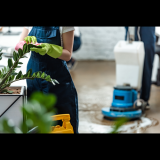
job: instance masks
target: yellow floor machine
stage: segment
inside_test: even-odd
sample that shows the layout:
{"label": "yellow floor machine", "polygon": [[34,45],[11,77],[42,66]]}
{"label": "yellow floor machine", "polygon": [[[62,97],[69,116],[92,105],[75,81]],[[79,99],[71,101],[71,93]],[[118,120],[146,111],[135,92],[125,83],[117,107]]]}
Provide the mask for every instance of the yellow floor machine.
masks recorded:
{"label": "yellow floor machine", "polygon": [[144,44],[141,40],[140,42],[140,37],[139,33],[140,27],[138,27],[138,33],[139,41],[134,41],[135,33],[135,27],[129,27],[128,32],[128,40],[126,41],[122,41],[124,40],[119,41],[114,48],[114,52],[116,65],[116,87],[114,87],[113,94],[113,100],[110,108],[102,108],[102,113],[104,116],[104,118],[111,119],[116,119],[120,117],[126,117],[129,119],[138,119],[141,117],[145,110],[146,105],[144,101],[139,99],[138,96],[138,90],[140,90],[142,78],[144,60],[145,52],[144,48]]}

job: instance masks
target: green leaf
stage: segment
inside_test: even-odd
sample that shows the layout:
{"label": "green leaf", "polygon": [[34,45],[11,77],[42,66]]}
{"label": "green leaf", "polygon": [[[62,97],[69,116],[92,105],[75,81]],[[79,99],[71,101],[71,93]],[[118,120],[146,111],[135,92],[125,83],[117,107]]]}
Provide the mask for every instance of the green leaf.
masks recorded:
{"label": "green leaf", "polygon": [[2,93],[7,93],[7,91],[9,90],[5,89],[0,92]]}
{"label": "green leaf", "polygon": [[12,75],[17,75],[19,73],[14,72],[12,73],[10,74]]}
{"label": "green leaf", "polygon": [[21,66],[16,66],[16,68],[21,68]]}
{"label": "green leaf", "polygon": [[29,58],[27,56],[23,56],[20,58]]}
{"label": "green leaf", "polygon": [[48,81],[51,81],[51,78],[49,74],[45,79]]}
{"label": "green leaf", "polygon": [[27,45],[26,42],[23,46],[23,54],[27,53]]}
{"label": "green leaf", "polygon": [[28,48],[30,52],[30,48],[33,48],[35,46],[32,44],[28,44]]}
{"label": "green leaf", "polygon": [[21,79],[23,79],[24,75],[23,77],[23,73],[20,78]]}
{"label": "green leaf", "polygon": [[119,117],[121,118],[117,118],[117,121],[116,119],[115,123],[113,127],[113,131],[110,133],[114,134],[118,133],[118,129],[125,123],[129,121],[129,119],[125,117]]}
{"label": "green leaf", "polygon": [[18,49],[19,57],[22,57],[23,55],[23,50],[20,48]]}
{"label": "green leaf", "polygon": [[14,92],[12,91],[8,91],[6,92],[12,94]]}
{"label": "green leaf", "polygon": [[11,81],[12,80],[12,76],[9,76],[8,81]]}
{"label": "green leaf", "polygon": [[41,78],[44,78],[45,76],[45,72],[43,72],[41,76]]}
{"label": "green leaf", "polygon": [[17,79],[21,78],[22,72],[20,70],[18,74],[16,77],[16,79]]}
{"label": "green leaf", "polygon": [[33,73],[32,77],[34,77],[32,78],[36,77],[36,73]]}
{"label": "green leaf", "polygon": [[32,68],[27,71],[27,76],[30,71],[29,78],[31,76],[32,72]]}
{"label": "green leaf", "polygon": [[30,77],[30,70],[27,75],[27,77]]}
{"label": "green leaf", "polygon": [[18,63],[19,62],[15,63],[15,68],[17,68],[18,64]]}
{"label": "green leaf", "polygon": [[11,81],[13,81],[15,77],[15,75],[10,76],[12,77]]}
{"label": "green leaf", "polygon": [[13,64],[12,61],[12,59],[8,59],[8,67],[11,68]]}
{"label": "green leaf", "polygon": [[7,70],[6,66],[5,68],[4,66],[4,72],[8,71]]}
{"label": "green leaf", "polygon": [[40,78],[40,74],[39,71],[36,77],[39,78]]}
{"label": "green leaf", "polygon": [[22,62],[18,62],[18,64],[24,64]]}
{"label": "green leaf", "polygon": [[17,54],[14,50],[13,55],[14,62],[15,61],[17,61]]}
{"label": "green leaf", "polygon": [[16,54],[17,56],[17,61],[20,57],[20,56],[17,52]]}
{"label": "green leaf", "polygon": [[35,92],[31,95],[30,100],[33,101],[33,100],[38,102],[42,105],[45,106],[49,111],[51,109],[52,110],[54,105],[56,104],[57,99],[55,95],[50,93],[51,94],[46,94],[46,95],[41,92]]}

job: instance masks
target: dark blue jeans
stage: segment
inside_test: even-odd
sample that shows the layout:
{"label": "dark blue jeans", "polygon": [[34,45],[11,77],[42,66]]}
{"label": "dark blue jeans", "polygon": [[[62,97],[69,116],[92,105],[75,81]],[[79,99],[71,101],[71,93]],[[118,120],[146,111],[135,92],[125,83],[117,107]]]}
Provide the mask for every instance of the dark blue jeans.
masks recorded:
{"label": "dark blue jeans", "polygon": [[[152,73],[153,63],[155,52],[155,44],[156,40],[155,31],[155,27],[140,27],[140,33],[141,41],[144,42],[145,52],[144,66],[142,80],[142,84],[140,98],[146,101],[148,101],[150,96],[151,84],[151,79]],[[137,32],[138,27],[136,27],[135,30],[135,41],[138,41],[138,37]],[[125,40],[127,40],[127,35],[128,27],[125,27],[126,31]]]}

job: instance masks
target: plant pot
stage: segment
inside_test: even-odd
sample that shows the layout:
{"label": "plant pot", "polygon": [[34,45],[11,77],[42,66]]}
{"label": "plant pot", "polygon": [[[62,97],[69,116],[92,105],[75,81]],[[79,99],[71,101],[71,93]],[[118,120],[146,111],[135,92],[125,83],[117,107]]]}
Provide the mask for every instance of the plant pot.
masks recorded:
{"label": "plant pot", "polygon": [[15,125],[15,126],[19,127],[22,121],[23,123],[25,119],[26,119],[24,115],[21,110],[21,107],[25,104],[27,99],[26,98],[26,87],[24,86],[13,86],[9,88],[14,88],[14,89],[18,87],[21,87],[21,91],[20,94],[0,94],[0,120],[4,119],[2,118],[12,119]]}

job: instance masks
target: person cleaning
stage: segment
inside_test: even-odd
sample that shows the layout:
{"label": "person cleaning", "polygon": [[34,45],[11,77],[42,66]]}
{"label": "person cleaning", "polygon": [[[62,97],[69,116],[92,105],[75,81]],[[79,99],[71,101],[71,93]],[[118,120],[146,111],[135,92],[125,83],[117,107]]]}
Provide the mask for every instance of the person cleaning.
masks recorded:
{"label": "person cleaning", "polygon": [[[139,40],[137,32],[138,31],[142,42],[144,43],[145,51],[144,67],[143,72],[142,82],[142,86],[140,92],[140,98],[144,100],[147,105],[146,110],[150,109],[149,99],[150,99],[151,86],[151,82],[152,72],[153,64],[155,53],[155,45],[156,41],[155,30],[155,26],[150,27],[152,26],[147,27],[143,26],[139,28],[141,29],[139,31],[137,26],[136,28],[135,26],[135,41],[137,41]],[[128,26],[125,26],[125,31],[126,29],[125,36],[125,40],[127,40]]]}
{"label": "person cleaning", "polygon": [[[57,97],[57,102],[55,108],[57,108],[58,114],[70,114],[71,119],[70,122],[73,127],[74,133],[78,133],[78,126],[79,122],[78,115],[78,98],[76,89],[71,76],[68,69],[66,61],[70,60],[72,55],[74,35],[74,27],[70,27],[48,26],[35,26],[31,27],[24,27],[20,38],[20,42],[24,40],[27,44],[30,43],[40,43],[41,48],[31,48],[31,55],[27,65],[27,70],[32,69],[33,72],[41,71],[51,76],[52,79],[56,79],[59,83],[54,86],[54,85],[44,80],[38,79],[31,80],[27,80],[27,98],[29,98],[31,94],[35,91],[41,91],[44,93],[54,93]],[[62,126],[62,122],[58,120],[58,125]]]}

